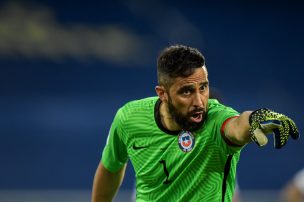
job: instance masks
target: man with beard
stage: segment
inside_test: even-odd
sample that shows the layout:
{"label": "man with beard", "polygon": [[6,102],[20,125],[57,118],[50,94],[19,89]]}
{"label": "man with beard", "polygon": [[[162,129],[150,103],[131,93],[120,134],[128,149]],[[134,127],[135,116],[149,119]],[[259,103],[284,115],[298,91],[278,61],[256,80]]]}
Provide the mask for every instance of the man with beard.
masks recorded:
{"label": "man with beard", "polygon": [[179,45],[166,47],[161,53],[157,62],[158,84],[155,89],[158,96],[130,102],[118,110],[111,127],[106,145],[104,149],[101,161],[95,174],[92,197],[92,202],[111,201],[114,197],[123,179],[126,163],[129,159],[133,165],[136,177],[136,201],[231,201],[235,186],[236,167],[240,156],[241,149],[252,140],[260,146],[267,144],[266,134],[275,133],[275,147],[280,148],[285,145],[289,135],[296,140],[299,135],[298,131],[293,121],[284,115],[277,113],[265,108],[254,111],[246,111],[241,114],[229,107],[223,105],[214,99],[209,99],[209,87],[208,74],[203,55],[195,48]]}

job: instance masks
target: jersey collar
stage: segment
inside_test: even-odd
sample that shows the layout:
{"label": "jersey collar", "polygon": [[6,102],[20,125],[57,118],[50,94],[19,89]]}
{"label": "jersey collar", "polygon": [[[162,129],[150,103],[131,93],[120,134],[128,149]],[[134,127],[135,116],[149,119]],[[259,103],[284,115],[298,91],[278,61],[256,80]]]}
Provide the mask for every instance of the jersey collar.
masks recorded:
{"label": "jersey collar", "polygon": [[181,130],[173,131],[169,130],[163,126],[162,121],[161,123],[161,118],[160,109],[161,101],[162,100],[158,99],[155,104],[154,111],[154,115],[155,121],[160,130],[161,130],[166,133],[170,135],[178,135],[180,131]]}

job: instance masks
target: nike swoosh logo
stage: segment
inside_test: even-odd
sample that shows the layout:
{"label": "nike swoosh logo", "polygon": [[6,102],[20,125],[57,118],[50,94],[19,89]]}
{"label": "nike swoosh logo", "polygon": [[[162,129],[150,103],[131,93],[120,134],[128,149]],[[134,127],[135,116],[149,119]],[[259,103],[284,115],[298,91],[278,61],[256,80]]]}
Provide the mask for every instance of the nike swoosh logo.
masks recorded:
{"label": "nike swoosh logo", "polygon": [[145,148],[150,147],[148,146],[137,146],[136,147],[135,142],[132,147],[134,150],[144,149]]}

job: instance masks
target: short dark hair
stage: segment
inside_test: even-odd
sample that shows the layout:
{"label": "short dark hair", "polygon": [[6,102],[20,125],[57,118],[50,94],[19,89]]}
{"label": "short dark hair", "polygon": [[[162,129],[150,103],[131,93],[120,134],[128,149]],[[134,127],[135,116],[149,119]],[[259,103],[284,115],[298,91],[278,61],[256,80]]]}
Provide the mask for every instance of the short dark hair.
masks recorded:
{"label": "short dark hair", "polygon": [[201,52],[198,49],[182,45],[172,45],[162,50],[157,60],[157,68],[158,84],[169,88],[172,83],[172,80],[178,77],[187,77],[194,73],[195,68],[200,68],[205,65],[205,59]]}

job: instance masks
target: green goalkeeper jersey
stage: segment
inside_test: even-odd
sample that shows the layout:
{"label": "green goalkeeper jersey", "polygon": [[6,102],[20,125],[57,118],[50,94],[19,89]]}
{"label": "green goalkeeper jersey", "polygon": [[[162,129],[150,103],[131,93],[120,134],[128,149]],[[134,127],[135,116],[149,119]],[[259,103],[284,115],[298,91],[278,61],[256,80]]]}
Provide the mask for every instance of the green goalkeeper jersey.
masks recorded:
{"label": "green goalkeeper jersey", "polygon": [[236,170],[237,163],[239,159],[241,147],[231,146],[224,141],[223,134],[223,126],[230,117],[238,116],[238,112],[219,103],[217,100],[209,99],[208,104],[208,113],[205,121],[200,129],[192,133],[166,130],[162,125],[160,119],[159,108],[161,101],[156,97],[152,97],[134,101],[128,103],[118,110],[111,127],[106,145],[103,152],[102,159],[102,163],[109,171],[113,172],[117,171],[130,159],[134,169],[136,177],[136,202],[152,202],[163,201],[167,202],[190,201],[205,201],[210,202],[225,201],[232,201],[235,184]]}

